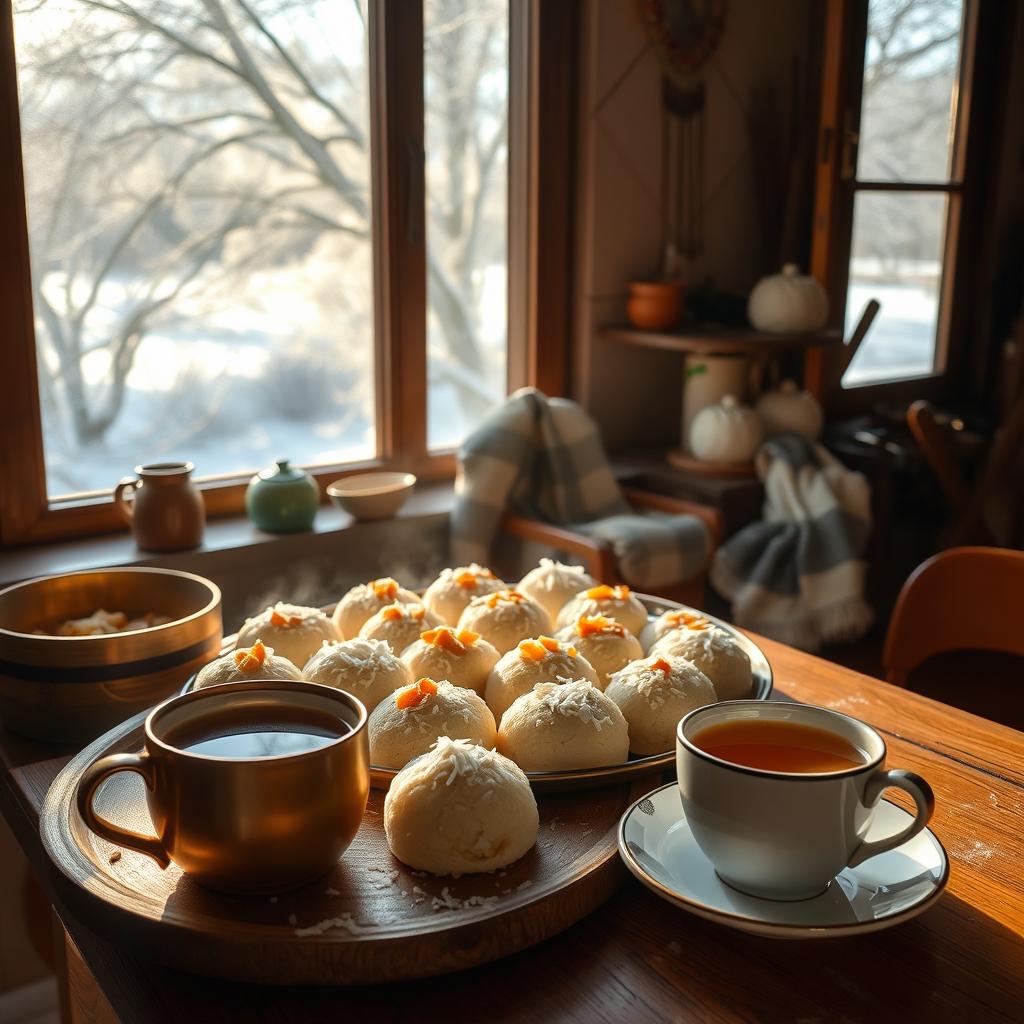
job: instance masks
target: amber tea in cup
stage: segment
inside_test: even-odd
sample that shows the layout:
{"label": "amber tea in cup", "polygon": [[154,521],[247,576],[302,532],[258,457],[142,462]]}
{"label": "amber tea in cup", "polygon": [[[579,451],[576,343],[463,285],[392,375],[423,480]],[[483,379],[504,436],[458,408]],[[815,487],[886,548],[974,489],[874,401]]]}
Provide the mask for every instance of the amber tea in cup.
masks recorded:
{"label": "amber tea in cup", "polygon": [[[694,839],[723,882],[745,893],[769,899],[798,900],[818,896],[842,870],[902,845],[926,827],[935,803],[927,782],[909,771],[885,767],[886,749],[883,737],[868,725],[829,709],[778,701],[736,700],[707,705],[689,713],[677,728],[677,774],[684,816]],[[867,839],[874,811],[884,791],[894,786],[905,791],[915,800],[916,815],[899,833],[879,839]]]}
{"label": "amber tea in cup", "polygon": [[735,764],[766,771],[788,773],[828,773],[858,768],[866,764],[868,759],[866,753],[839,734],[817,727],[792,721],[763,719],[740,719],[711,725],[693,735],[693,744],[710,755]]}

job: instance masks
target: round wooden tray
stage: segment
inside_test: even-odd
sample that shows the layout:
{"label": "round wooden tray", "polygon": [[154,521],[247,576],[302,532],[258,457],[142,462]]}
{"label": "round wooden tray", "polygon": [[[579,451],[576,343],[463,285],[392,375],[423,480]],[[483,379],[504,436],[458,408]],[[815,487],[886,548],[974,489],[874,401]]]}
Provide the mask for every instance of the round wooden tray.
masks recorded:
{"label": "round wooden tray", "polygon": [[[84,768],[101,755],[142,750],[143,713],[106,734],[73,758],[52,784],[41,814],[40,831],[60,900],[85,924],[114,943],[128,943],[170,967],[233,980],[279,984],[363,984],[436,975],[495,960],[552,936],[592,911],[611,895],[625,875],[616,851],[619,815],[651,785],[638,780],[584,793],[542,796],[539,800],[541,827],[536,847],[503,873],[436,878],[412,871],[390,855],[382,824],[383,792],[372,790],[367,812],[355,840],[333,871],[315,884],[275,897],[231,897],[202,889],[174,865],[163,871],[150,858],[116,847],[90,832],[76,811],[74,793]],[[125,774],[108,779],[97,794],[96,809],[107,819],[142,832],[153,832],[141,777]]]}
{"label": "round wooden tray", "polygon": [[[578,791],[604,786],[628,783],[634,779],[646,777],[674,766],[675,748],[662,753],[643,756],[631,756],[627,762],[595,768],[526,773],[536,794]],[[704,612],[672,601],[640,593],[635,593],[647,609],[651,620],[668,610],[683,609],[698,612],[725,631],[731,634],[750,659],[753,678],[753,699],[768,700],[773,690],[773,676],[769,662],[759,647],[744,634],[731,625]],[[398,770],[371,765],[371,781],[374,788],[387,790]],[[225,638],[222,652],[233,650],[237,639],[237,634]],[[195,679],[193,675],[185,685],[182,692],[190,692]],[[325,606],[324,610],[330,614],[334,606]]]}

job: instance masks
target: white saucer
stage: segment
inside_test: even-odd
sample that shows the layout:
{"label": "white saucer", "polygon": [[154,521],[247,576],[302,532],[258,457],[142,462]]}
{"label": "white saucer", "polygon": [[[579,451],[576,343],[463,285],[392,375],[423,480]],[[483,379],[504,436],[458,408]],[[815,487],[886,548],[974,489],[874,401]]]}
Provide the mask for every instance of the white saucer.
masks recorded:
{"label": "white saucer", "polygon": [[[621,818],[618,839],[620,853],[628,869],[646,886],[666,900],[700,916],[753,934],[792,939],[845,936],[881,930],[916,916],[932,904],[945,889],[949,872],[948,858],[939,840],[928,828],[898,848],[870,858],[857,867],[844,869],[820,896],[797,902],[772,901],[744,894],[723,883],[697,845],[684,818],[677,784],[673,783],[654,791],[632,805]],[[895,833],[907,824],[912,815],[884,799],[877,808],[867,839],[876,840]]]}

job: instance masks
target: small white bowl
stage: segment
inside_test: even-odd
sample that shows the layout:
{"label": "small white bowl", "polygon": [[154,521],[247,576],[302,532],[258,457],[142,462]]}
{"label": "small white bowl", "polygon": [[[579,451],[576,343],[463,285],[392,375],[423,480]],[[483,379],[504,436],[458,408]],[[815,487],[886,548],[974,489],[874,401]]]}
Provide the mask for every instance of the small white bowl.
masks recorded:
{"label": "small white bowl", "polygon": [[405,502],[415,486],[417,478],[413,473],[380,471],[359,474],[339,479],[328,485],[327,494],[336,505],[359,520],[383,519],[395,515]]}

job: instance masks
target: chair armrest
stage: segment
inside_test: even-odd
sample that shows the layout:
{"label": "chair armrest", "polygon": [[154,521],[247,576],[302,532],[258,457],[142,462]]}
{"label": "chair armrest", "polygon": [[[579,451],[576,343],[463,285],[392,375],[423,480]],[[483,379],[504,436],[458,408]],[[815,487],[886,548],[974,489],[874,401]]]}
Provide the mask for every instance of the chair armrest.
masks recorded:
{"label": "chair armrest", "polygon": [[589,573],[599,582],[611,584],[619,582],[614,551],[610,542],[591,538],[555,525],[515,515],[505,515],[501,523],[501,531],[524,540],[534,541],[574,555],[583,561]]}
{"label": "chair armrest", "polygon": [[708,528],[713,546],[717,546],[724,536],[724,521],[720,510],[710,506],[675,497],[623,487],[623,493],[628,502],[636,508],[647,509],[678,515],[689,514],[701,519]]}

